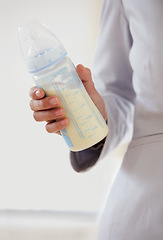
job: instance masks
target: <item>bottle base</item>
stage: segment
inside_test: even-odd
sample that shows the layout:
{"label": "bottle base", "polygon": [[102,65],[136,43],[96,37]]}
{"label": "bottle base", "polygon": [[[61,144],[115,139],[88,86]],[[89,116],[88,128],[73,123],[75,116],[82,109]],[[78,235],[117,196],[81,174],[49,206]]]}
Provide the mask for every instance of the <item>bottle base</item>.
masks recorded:
{"label": "bottle base", "polygon": [[71,148],[70,146],[70,150],[74,152],[82,151],[87,149],[93,146],[104,139],[108,134],[108,131],[107,134],[106,134],[102,136],[100,137],[102,138],[98,138],[98,140],[90,142],[89,144],[83,144],[83,146],[79,147],[73,147]]}

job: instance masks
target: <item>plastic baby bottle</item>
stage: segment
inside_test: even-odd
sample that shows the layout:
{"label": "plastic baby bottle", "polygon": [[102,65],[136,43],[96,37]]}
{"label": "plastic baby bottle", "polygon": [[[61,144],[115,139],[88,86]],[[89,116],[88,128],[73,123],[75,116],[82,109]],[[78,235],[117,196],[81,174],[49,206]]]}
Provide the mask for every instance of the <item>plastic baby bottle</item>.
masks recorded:
{"label": "plastic baby bottle", "polygon": [[66,111],[66,116],[69,120],[69,124],[65,129],[60,132],[71,151],[79,151],[90,147],[102,140],[108,133],[108,127],[100,113],[87,93],[80,78],[79,77],[74,66],[69,57],[67,57],[67,53],[60,41],[57,38],[46,26],[36,21],[30,23],[19,28],[19,35],[21,50],[29,72],[32,76],[36,85],[45,91],[46,96],[58,96],[61,101],[60,107],[61,105]]}

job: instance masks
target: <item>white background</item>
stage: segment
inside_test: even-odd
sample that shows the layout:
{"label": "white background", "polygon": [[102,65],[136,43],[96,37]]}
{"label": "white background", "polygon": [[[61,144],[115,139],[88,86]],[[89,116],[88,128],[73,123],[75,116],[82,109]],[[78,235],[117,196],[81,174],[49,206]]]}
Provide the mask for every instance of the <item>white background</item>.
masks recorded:
{"label": "white background", "polygon": [[0,135],[1,139],[0,148],[0,208],[23,209],[39,209],[64,210],[97,211],[101,209],[113,178],[121,160],[121,153],[119,158],[110,157],[98,163],[97,166],[90,171],[85,173],[76,173],[71,167],[69,159],[69,151],[62,138],[54,134],[48,134],[45,130],[45,123],[36,123],[33,119],[29,104],[30,99],[28,95],[29,90],[33,83],[32,77],[28,74],[19,49],[17,29],[21,25],[36,18],[43,22],[50,27],[62,42],[75,65],[79,63],[91,68],[98,29],[101,0],[95,0],[24,0],[0,0],[0,84],[1,88],[0,107]]}

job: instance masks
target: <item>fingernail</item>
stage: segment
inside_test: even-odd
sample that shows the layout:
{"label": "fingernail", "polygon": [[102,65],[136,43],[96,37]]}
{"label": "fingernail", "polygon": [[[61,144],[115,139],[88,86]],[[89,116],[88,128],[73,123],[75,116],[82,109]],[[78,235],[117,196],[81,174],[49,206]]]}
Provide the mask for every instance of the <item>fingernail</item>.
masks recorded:
{"label": "fingernail", "polygon": [[61,125],[67,125],[68,123],[68,119],[65,119],[61,120]]}
{"label": "fingernail", "polygon": [[55,113],[57,116],[63,116],[64,114],[64,110],[62,109],[57,110]]}
{"label": "fingernail", "polygon": [[40,91],[38,90],[36,90],[35,94],[37,97],[41,97],[42,95]]}
{"label": "fingernail", "polygon": [[51,105],[55,105],[58,104],[58,99],[56,98],[51,98],[49,101]]}

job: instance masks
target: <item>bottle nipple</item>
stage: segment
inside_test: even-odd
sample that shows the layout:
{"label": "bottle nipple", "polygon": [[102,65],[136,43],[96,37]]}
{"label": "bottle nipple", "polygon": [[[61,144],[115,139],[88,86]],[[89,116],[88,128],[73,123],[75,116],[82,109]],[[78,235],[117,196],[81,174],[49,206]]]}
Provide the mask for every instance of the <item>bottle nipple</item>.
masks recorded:
{"label": "bottle nipple", "polygon": [[23,26],[19,27],[19,37],[22,54],[25,60],[29,72],[32,73],[38,72],[54,64],[61,59],[66,56],[67,53],[63,46],[56,36],[44,25],[38,22],[38,21],[34,21],[30,23]]}

